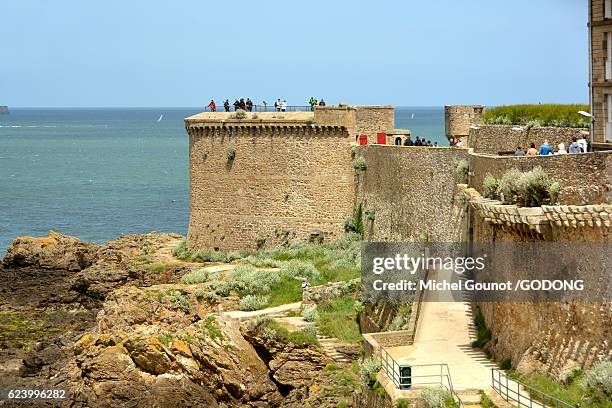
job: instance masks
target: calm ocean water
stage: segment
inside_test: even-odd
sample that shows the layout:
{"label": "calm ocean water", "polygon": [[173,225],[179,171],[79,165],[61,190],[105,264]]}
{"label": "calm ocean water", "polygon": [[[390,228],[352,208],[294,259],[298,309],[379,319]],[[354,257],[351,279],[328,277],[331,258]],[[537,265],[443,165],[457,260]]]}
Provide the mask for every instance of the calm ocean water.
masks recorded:
{"label": "calm ocean water", "polygon": [[[52,229],[89,241],[102,242],[127,233],[149,232],[153,230],[186,234],[189,209],[188,184],[188,138],[184,129],[183,118],[198,112],[198,108],[96,109],[15,109],[8,115],[0,115],[0,258],[15,237],[21,235],[45,235]],[[422,136],[445,145],[443,108],[403,107],[396,110],[396,128],[412,129],[414,135]],[[163,113],[163,121],[156,121]]]}

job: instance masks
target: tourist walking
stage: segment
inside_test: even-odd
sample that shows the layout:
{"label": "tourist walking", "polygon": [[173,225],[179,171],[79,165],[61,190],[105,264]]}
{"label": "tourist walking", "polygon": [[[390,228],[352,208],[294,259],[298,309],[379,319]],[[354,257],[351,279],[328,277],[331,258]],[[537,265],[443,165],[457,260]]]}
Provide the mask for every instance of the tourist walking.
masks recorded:
{"label": "tourist walking", "polygon": [[326,106],[326,104],[324,100],[322,98],[319,103],[319,106]]}
{"label": "tourist walking", "polygon": [[253,107],[253,102],[249,99],[251,98],[247,98],[246,105],[246,110],[250,112],[251,112]]}
{"label": "tourist walking", "polygon": [[216,104],[212,98],[210,102],[207,106],[210,110],[212,112],[216,112]]}
{"label": "tourist walking", "polygon": [[519,145],[516,150],[514,154],[514,156],[525,156],[526,154],[524,150]]}
{"label": "tourist walking", "polygon": [[554,150],[549,144],[547,139],[546,138],[540,147],[538,154],[541,155],[551,155],[555,153]]}
{"label": "tourist walking", "polygon": [[228,99],[226,99],[224,103],[224,106],[225,112],[230,112],[230,104]]}
{"label": "tourist walking", "polygon": [[280,108],[281,106],[281,112],[286,112],[287,106],[287,104],[285,100],[284,99],[281,103]]}
{"label": "tourist walking", "polygon": [[531,143],[529,148],[526,153],[526,156],[536,156],[538,155],[538,151],[535,146],[535,143]]}
{"label": "tourist walking", "polygon": [[404,141],[404,146],[414,146],[414,143],[411,139],[411,135],[408,135]]}
{"label": "tourist walking", "polygon": [[235,102],[233,103],[234,109],[234,111],[236,111],[240,109],[240,103],[237,98],[236,100],[235,98]]}
{"label": "tourist walking", "polygon": [[274,107],[275,105],[275,110],[278,112],[280,112],[281,108],[281,101],[279,97],[276,101]]}

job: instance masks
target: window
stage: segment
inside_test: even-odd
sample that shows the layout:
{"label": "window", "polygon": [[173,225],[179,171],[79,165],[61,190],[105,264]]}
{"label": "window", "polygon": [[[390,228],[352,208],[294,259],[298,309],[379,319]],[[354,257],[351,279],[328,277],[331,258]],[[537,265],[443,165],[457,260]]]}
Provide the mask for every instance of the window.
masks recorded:
{"label": "window", "polygon": [[612,0],[604,0],[604,18],[608,19],[612,18]]}
{"label": "window", "polygon": [[604,35],[604,47],[606,51],[605,70],[605,80],[612,80],[612,32],[605,32]]}
{"label": "window", "polygon": [[612,142],[612,94],[606,94],[606,112],[605,119],[606,117],[605,126],[605,137],[606,141],[611,142]]}

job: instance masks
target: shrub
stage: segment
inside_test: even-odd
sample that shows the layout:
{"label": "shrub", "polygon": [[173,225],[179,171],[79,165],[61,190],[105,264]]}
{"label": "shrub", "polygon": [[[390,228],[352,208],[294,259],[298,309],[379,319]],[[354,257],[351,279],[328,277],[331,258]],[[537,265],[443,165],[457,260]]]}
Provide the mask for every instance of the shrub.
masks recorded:
{"label": "shrub", "polygon": [[205,282],[209,279],[209,272],[205,269],[200,269],[186,274],[181,277],[181,283],[186,284],[197,284]]}
{"label": "shrub", "polygon": [[270,292],[272,286],[280,282],[281,278],[279,273],[275,271],[270,271],[260,270],[250,265],[240,265],[230,272],[229,283],[231,284],[232,288],[242,294],[250,295],[261,294]]}
{"label": "shrub", "polygon": [[306,308],[302,311],[302,316],[305,321],[308,322],[312,322],[316,321],[319,317],[316,307],[316,306],[312,307]]}
{"label": "shrub", "polygon": [[203,290],[204,289],[197,289],[194,293],[194,294],[198,300],[203,300],[210,303],[213,303],[217,301],[217,296],[215,293]]}
{"label": "shrub", "polygon": [[[300,346],[309,345],[319,345],[318,340],[316,334],[315,328],[305,328],[307,329],[293,331],[288,333],[284,338],[288,341]],[[281,334],[285,334],[281,332]]]}
{"label": "shrub", "polygon": [[208,250],[202,250],[192,255],[192,260],[198,262],[226,262],[226,257],[224,253],[220,251]]}
{"label": "shrub", "polygon": [[396,408],[408,408],[409,406],[409,400],[405,398],[400,398],[396,400]]}
{"label": "shrub", "polygon": [[501,200],[507,203],[513,203],[517,201],[517,196],[519,188],[519,180],[521,176],[521,173],[518,169],[514,168],[505,172],[502,177],[499,181],[498,190]]}
{"label": "shrub", "polygon": [[349,407],[348,403],[344,401],[341,401],[337,403],[336,408],[349,408]]}
{"label": "shrub", "polygon": [[203,323],[208,335],[213,339],[218,338],[216,339],[222,340],[225,338],[221,329],[217,324],[215,315],[209,313],[205,318]]}
{"label": "shrub", "polygon": [[238,109],[235,113],[229,116],[230,119],[236,119],[241,120],[246,118],[247,116],[247,115],[246,111],[242,109]]}
{"label": "shrub", "polygon": [[243,259],[247,256],[246,253],[245,253],[241,251],[232,251],[227,255],[226,260],[227,262],[231,262],[235,260]]}
{"label": "shrub", "polygon": [[320,278],[320,272],[316,268],[312,262],[296,259],[292,259],[282,265],[280,269],[280,274],[287,277],[295,279],[299,279],[306,278],[310,280],[316,280]]}
{"label": "shrub", "polygon": [[216,282],[211,282],[209,285],[209,289],[217,295],[220,296],[224,297],[228,296],[231,292],[231,287],[232,289],[231,283],[222,281],[218,281]]}
{"label": "shrub", "polygon": [[204,298],[206,291],[202,289],[196,289],[196,291],[194,291],[194,296],[198,299]]}
{"label": "shrub", "polygon": [[594,365],[586,374],[583,381],[585,387],[588,387],[589,393],[595,396],[599,394],[603,397],[610,399],[612,398],[612,361],[608,361],[604,362],[600,362]]}
{"label": "shrub", "polygon": [[462,160],[458,161],[454,162],[456,168],[456,172],[458,176],[459,182],[465,184],[468,182],[469,168],[469,164],[467,160]]}
{"label": "shrub", "polygon": [[420,396],[424,403],[427,408],[445,408],[447,400],[451,398],[450,393],[446,390],[440,387],[435,388],[427,388],[421,391]]}
{"label": "shrub", "polygon": [[509,358],[505,358],[505,359],[501,361],[500,366],[501,369],[504,370],[508,370],[512,368],[511,361]]}
{"label": "shrub", "polygon": [[356,171],[365,171],[367,168],[367,164],[365,159],[362,156],[358,156],[353,162],[353,166]]}
{"label": "shrub", "polygon": [[228,161],[232,161],[235,159],[236,153],[236,149],[234,145],[229,145],[226,150],[226,156]]}
{"label": "shrub", "polygon": [[174,257],[185,261],[190,261],[192,257],[192,253],[187,246],[186,241],[187,240],[183,240],[173,249],[172,254]]}
{"label": "shrub", "polygon": [[252,295],[248,295],[240,299],[239,304],[241,310],[247,311],[251,311],[258,310],[263,308],[267,305],[269,298],[268,296]]}
{"label": "shrub", "polygon": [[188,313],[190,312],[190,303],[186,296],[182,291],[178,290],[174,290],[170,295],[170,301],[173,308],[177,309],[181,309],[183,312]]}
{"label": "shrub", "polygon": [[500,180],[489,174],[487,174],[483,182],[483,196],[490,199],[496,199],[498,196],[498,191]]}
{"label": "shrub", "polygon": [[365,358],[361,365],[360,372],[360,381],[363,386],[372,388],[376,381],[376,377],[381,368],[381,364],[380,361],[373,357]]}
{"label": "shrub", "polygon": [[589,107],[586,105],[575,104],[571,105],[551,104],[539,104],[537,105],[518,105],[502,106],[490,109],[485,112],[484,119],[485,123],[490,124],[546,126],[554,126],[587,128],[589,125],[589,120],[577,113],[581,110],[589,112]]}

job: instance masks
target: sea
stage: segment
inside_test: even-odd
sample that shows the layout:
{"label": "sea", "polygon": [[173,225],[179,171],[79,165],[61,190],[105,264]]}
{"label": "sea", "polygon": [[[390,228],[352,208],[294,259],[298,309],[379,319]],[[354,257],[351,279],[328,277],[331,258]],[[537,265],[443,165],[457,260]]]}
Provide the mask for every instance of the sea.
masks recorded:
{"label": "sea", "polygon": [[[78,237],[85,241],[102,242],[114,239],[124,234],[154,231],[187,234],[189,210],[188,138],[182,119],[203,110],[198,108],[124,108],[80,109],[12,108],[9,114],[0,115],[0,259],[5,255],[6,250],[16,236],[46,236],[50,229]],[[397,107],[395,116],[396,128],[411,129],[414,140],[417,135],[446,146],[443,107]]]}

